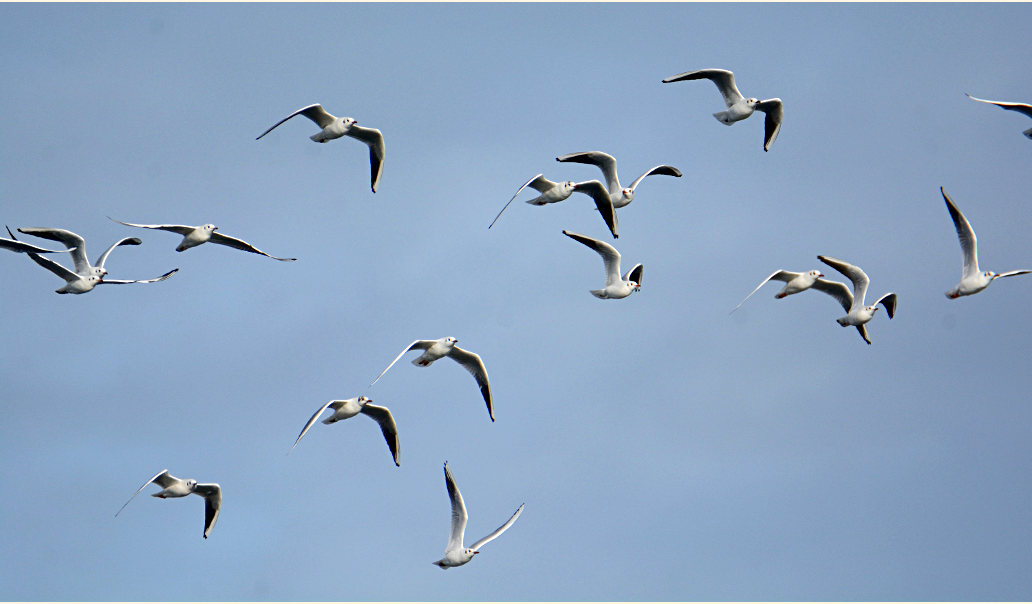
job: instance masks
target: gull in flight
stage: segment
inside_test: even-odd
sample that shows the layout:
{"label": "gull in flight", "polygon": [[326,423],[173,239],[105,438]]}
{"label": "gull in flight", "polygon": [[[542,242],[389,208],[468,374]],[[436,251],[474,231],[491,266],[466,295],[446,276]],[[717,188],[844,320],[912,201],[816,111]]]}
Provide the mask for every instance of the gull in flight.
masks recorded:
{"label": "gull in flight", "polygon": [[255,140],[258,140],[286,121],[300,114],[315,122],[322,130],[309,137],[313,142],[324,143],[347,135],[366,144],[369,148],[369,152],[371,172],[371,189],[375,194],[381,177],[385,151],[385,147],[382,133],[377,129],[361,127],[355,119],[350,117],[337,117],[325,111],[320,104],[313,104],[295,111],[272,126]]}
{"label": "gull in flight", "polygon": [[735,83],[733,71],[721,69],[703,69],[684,73],[666,78],[661,82],[668,83],[686,80],[708,79],[714,82],[719,90],[727,106],[727,110],[713,114],[718,121],[729,126],[738,121],[746,119],[757,110],[765,112],[765,129],[764,150],[768,152],[779,133],[783,117],[783,105],[779,98],[760,100],[754,97],[746,98],[740,93]]}
{"label": "gull in flight", "polygon": [[464,367],[475,379],[486,403],[490,418],[494,421],[492,400],[490,386],[485,366],[480,356],[456,346],[458,339],[451,337],[445,337],[435,340],[416,340],[402,351],[377,377],[370,386],[375,384],[405,353],[415,349],[424,350],[423,354],[412,360],[412,364],[422,367],[429,366],[435,361],[446,356],[451,358]]}
{"label": "gull in flight", "polygon": [[[137,238],[124,238],[113,244],[98,258],[96,265],[91,265],[86,257],[84,239],[80,236],[64,229],[34,228],[18,228],[19,232],[62,242],[68,247],[72,255],[75,271],[70,270],[49,258],[45,258],[33,252],[28,252],[29,257],[38,264],[65,280],[66,284],[54,292],[61,294],[82,294],[90,291],[100,284],[150,283],[165,280],[177,272],[178,268],[172,270],[157,278],[146,280],[116,280],[106,279],[107,271],[104,266],[108,256],[115,247],[126,245],[141,245],[141,240]],[[14,237],[8,228],[9,234]]]}
{"label": "gull in flight", "polygon": [[127,226],[168,231],[182,235],[183,239],[176,248],[176,252],[182,252],[190,248],[195,247],[207,242],[214,243],[257,254],[281,261],[295,261],[297,258],[281,258],[270,255],[256,248],[250,244],[242,240],[215,232],[219,228],[212,224],[206,224],[199,226],[173,225],[147,225],[122,222],[109,217],[113,221]]}
{"label": "gull in flight", "polygon": [[1030,273],[1027,269],[996,273],[992,271],[980,271],[978,264],[976,236],[968,221],[941,187],[940,189],[954,224],[963,254],[963,260],[962,279],[957,285],[945,293],[948,298],[955,299],[962,296],[973,295],[987,288],[994,279]]}
{"label": "gull in flight", "polygon": [[449,465],[446,460],[444,467],[446,483],[451,505],[451,526],[449,539],[443,558],[432,563],[444,570],[453,567],[461,566],[469,562],[479,550],[484,545],[498,537],[512,525],[524,510],[523,503],[508,520],[494,531],[467,548],[463,546],[464,534],[468,518],[464,501],[451,473]]}
{"label": "gull in flight", "polygon": [[820,279],[825,276],[818,270],[812,270],[806,273],[799,273],[783,270],[777,270],[767,277],[734,308],[729,314],[733,313],[739,308],[768,281],[775,280],[787,283],[775,296],[776,299],[781,299],[787,296],[801,292],[815,286],[819,290],[825,287]]}
{"label": "gull in flight", "polygon": [[640,289],[642,280],[643,264],[637,264],[621,277],[620,272],[620,264],[621,256],[615,248],[607,243],[587,236],[563,230],[563,234],[583,244],[596,251],[603,259],[606,278],[605,288],[589,291],[596,297],[602,299],[621,299]]}
{"label": "gull in flight", "polygon": [[394,463],[399,467],[400,445],[397,432],[397,427],[393,417],[387,408],[370,404],[372,400],[364,396],[360,396],[344,400],[331,400],[314,413],[303,428],[292,447],[292,450],[327,408],[332,408],[335,412],[329,417],[323,420],[323,424],[330,424],[353,417],[361,413],[366,415],[378,423],[393,457]]}
{"label": "gull in flight", "polygon": [[605,185],[611,199],[612,207],[618,209],[627,205],[633,201],[636,189],[643,179],[651,175],[666,175],[680,178],[683,174],[676,168],[669,165],[658,165],[651,168],[635,179],[629,187],[622,187],[617,174],[617,163],[615,157],[600,151],[590,151],[567,154],[556,158],[558,162],[570,162],[594,165],[600,169],[606,181]]}
{"label": "gull in flight", "polygon": [[894,316],[897,299],[896,293],[889,293],[885,294],[872,304],[865,306],[865,297],[869,282],[868,276],[858,267],[837,259],[825,256],[818,256],[819,260],[829,265],[850,279],[853,284],[852,294],[845,284],[837,282],[827,282],[827,287],[817,288],[837,299],[847,312],[846,316],[835,319],[842,326],[855,326],[863,339],[870,345],[871,341],[867,334],[866,323],[872,319],[879,304],[884,306],[890,319]]}
{"label": "gull in flight", "polygon": [[203,537],[207,539],[218,518],[222,499],[221,487],[215,483],[199,483],[194,479],[181,479],[170,475],[166,469],[161,471],[142,485],[114,516],[116,516],[124,509],[133,498],[149,484],[153,482],[162,488],[161,492],[153,493],[152,496],[164,499],[183,497],[192,494],[202,496],[205,500],[205,521]]}
{"label": "gull in flight", "polygon": [[[970,99],[977,101],[995,105],[1007,110],[1011,110],[1016,111],[1032,118],[1032,105],[1021,103],[995,101],[977,98],[965,93]],[[1032,140],[1032,128],[1023,131],[1023,134]]]}
{"label": "gull in flight", "polygon": [[497,221],[501,214],[528,185],[542,194],[537,197],[527,200],[527,203],[539,206],[563,201],[567,199],[575,192],[581,192],[591,196],[611,232],[617,237],[618,228],[612,202],[603,186],[601,194],[591,188],[592,183],[601,184],[594,181],[575,183],[571,181],[553,182],[539,174],[523,184],[516,193],[502,209],[491,224],[489,228]]}

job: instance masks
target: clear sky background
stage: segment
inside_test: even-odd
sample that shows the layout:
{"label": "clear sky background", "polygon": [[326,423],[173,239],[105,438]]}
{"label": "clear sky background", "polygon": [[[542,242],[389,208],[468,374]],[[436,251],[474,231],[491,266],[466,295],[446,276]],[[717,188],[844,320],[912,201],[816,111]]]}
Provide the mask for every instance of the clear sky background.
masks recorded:
{"label": "clear sky background", "polygon": [[[1032,102],[1029,4],[922,5],[550,4],[0,5],[0,217],[5,225],[67,228],[85,237],[91,260],[120,237],[139,236],[144,245],[117,249],[107,261],[111,279],[143,279],[181,268],[170,280],[151,285],[103,286],[80,297],[54,294],[61,281],[23,256],[0,251],[0,378],[4,415],[0,425],[0,581],[4,598],[19,600],[1032,600],[1032,422],[1029,301],[1032,276],[1001,280],[977,296],[951,301],[942,294],[960,278],[961,252],[938,187],[944,186],[975,227],[985,270],[1032,268],[1032,142],[1021,135],[1031,120],[964,97]],[[515,201],[492,229],[486,227],[520,184],[541,171],[555,181],[599,178],[593,166],[556,163],[555,156],[588,149],[615,155],[625,184],[655,164],[674,164],[684,177],[648,177],[619,217],[624,265],[645,264],[643,289],[625,300],[599,301],[587,292],[603,284],[598,255],[560,233],[566,229],[612,241],[586,195],[541,208]],[[731,317],[727,313],[771,271],[823,269],[818,253],[851,261],[871,276],[871,296],[898,292],[896,319],[879,312],[869,326],[873,346],[835,323],[843,309],[818,291],[774,301],[779,284],[768,284]],[[660,83],[664,77],[709,66],[733,70],[744,95],[784,100],[785,124],[769,154],[762,151],[762,115],[725,128],[710,115],[725,108],[711,82]],[[255,142],[268,125],[315,101],[384,133],[387,158],[378,194],[370,193],[367,150],[355,139],[312,144],[316,126],[300,116]],[[491,424],[472,378],[448,359],[422,370],[404,358],[373,388],[368,384],[410,341],[446,336],[483,357],[492,382],[497,422]],[[468,543],[493,530],[525,501],[523,517],[468,565],[443,572],[433,565],[448,541],[449,507],[441,465],[448,459],[469,510]],[[401,437],[401,468],[395,468],[377,426],[365,416],[314,429],[287,455],[305,420],[326,401],[361,394],[393,410]],[[201,498],[160,501],[140,494],[117,519],[113,515],[140,484],[161,469],[224,487],[223,515],[205,542]],[[105,217],[140,223],[214,224],[291,264],[210,244],[176,254],[177,235],[120,226]]]}

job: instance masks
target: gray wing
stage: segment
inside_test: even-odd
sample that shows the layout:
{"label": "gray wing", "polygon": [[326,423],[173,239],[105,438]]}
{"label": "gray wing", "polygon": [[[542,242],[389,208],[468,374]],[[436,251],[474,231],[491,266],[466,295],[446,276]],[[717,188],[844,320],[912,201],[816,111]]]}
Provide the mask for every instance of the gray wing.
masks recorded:
{"label": "gray wing", "polygon": [[464,532],[468,518],[466,508],[462,497],[451,473],[447,460],[444,465],[446,484],[451,506],[451,523],[448,543],[446,547],[446,551],[454,551],[461,550],[464,536]]}
{"label": "gray wing", "polygon": [[644,178],[651,175],[666,175],[680,178],[682,175],[681,171],[672,166],[666,165],[658,165],[643,173],[643,174],[633,181],[629,188],[633,191]]}
{"label": "gray wing", "polygon": [[160,472],[145,482],[122,506],[115,515],[116,517],[128,504],[137,495],[149,484],[153,482],[164,488],[172,484],[178,480],[168,474],[167,468]]}
{"label": "gray wing", "polygon": [[1032,105],[1021,103],[995,101],[977,98],[965,93],[970,99],[977,101],[995,105],[1007,110],[1011,110],[1016,111],[1032,118]]}
{"label": "gray wing", "polygon": [[632,281],[636,283],[640,286],[642,285],[643,268],[643,264],[638,263],[629,270],[624,276],[624,280]]}
{"label": "gray wing", "polygon": [[998,273],[996,276],[997,278],[1014,276],[1024,274],[1029,274],[1032,270],[1024,269],[1020,270],[1009,271],[1002,273]]}
{"label": "gray wing", "polygon": [[314,413],[305,425],[301,431],[294,444],[292,445],[291,450],[293,450],[301,439],[314,424],[322,413],[335,401],[331,400],[325,404]]}
{"label": "gray wing", "polygon": [[336,118],[324,110],[321,105],[317,103],[302,108],[294,112],[276,123],[255,139],[258,140],[286,121],[300,114],[310,119],[317,124],[320,128],[324,128],[333,122]]}
{"label": "gray wing", "polygon": [[495,421],[493,413],[493,405],[489,381],[485,366],[480,356],[467,350],[462,349],[457,346],[453,346],[449,352],[448,356],[459,363],[475,378],[487,407],[491,421]]}
{"label": "gray wing", "polygon": [[162,281],[168,278],[180,270],[176,268],[159,277],[145,280],[114,280],[104,279],[100,281],[100,284],[121,284],[144,283],[150,283]]}
{"label": "gray wing", "polygon": [[571,162],[595,165],[601,169],[607,184],[610,194],[614,194],[622,189],[617,174],[617,166],[616,159],[612,156],[606,153],[599,151],[589,151],[568,154],[555,158],[560,162]]}
{"label": "gray wing", "polygon": [[404,354],[413,349],[420,349],[425,350],[435,343],[437,340],[416,340],[402,351],[377,377],[370,385],[371,386],[375,384]]}
{"label": "gray wing", "polygon": [[853,301],[853,296],[849,286],[841,282],[824,280],[819,278],[811,288],[825,293],[836,299],[847,313],[851,309]]}
{"label": "gray wing", "polygon": [[295,261],[297,258],[281,258],[273,256],[262,251],[250,244],[242,240],[213,231],[209,242],[228,246],[237,249],[265,256],[280,261]]}
{"label": "gray wing", "polygon": [[365,403],[361,408],[360,412],[372,418],[378,424],[390,450],[395,464],[400,468],[399,454],[400,456],[400,442],[398,436],[396,423],[390,411],[385,407]]}
{"label": "gray wing", "polygon": [[142,241],[138,238],[132,237],[128,237],[120,240],[113,244],[99,256],[95,266],[98,268],[103,268],[106,261],[111,252],[117,247],[127,245],[141,245]]}
{"label": "gray wing", "polygon": [[27,255],[37,264],[48,270],[67,282],[71,282],[81,278],[78,274],[68,269],[56,262],[48,258],[42,257],[35,253],[29,252]]}
{"label": "gray wing", "polygon": [[614,206],[609,192],[603,184],[597,180],[585,181],[574,184],[574,191],[583,193],[590,196],[595,203],[596,207],[606,224],[614,238],[619,238],[619,230],[618,221]]}
{"label": "gray wing", "polygon": [[185,236],[197,228],[193,226],[183,225],[150,225],[129,223],[116,220],[108,216],[109,219],[117,223],[127,226],[142,228],[162,230],[179,234]]}
{"label": "gray wing", "polygon": [[371,172],[371,186],[372,192],[376,192],[382,173],[383,163],[385,155],[385,146],[381,131],[377,129],[361,127],[357,125],[352,125],[345,135],[361,141],[369,147],[369,153]]}
{"label": "gray wing", "polygon": [[723,98],[727,107],[730,107],[744,98],[737,88],[734,77],[733,72],[721,69],[703,69],[695,71],[686,72],[666,78],[661,82],[666,83],[689,80],[709,79],[715,83]]}
{"label": "gray wing", "polygon": [[774,98],[761,101],[756,105],[756,109],[765,113],[765,127],[764,150],[769,151],[770,146],[774,143],[780,131],[783,118],[783,108],[782,101],[778,98]]}
{"label": "gray wing", "polygon": [[14,252],[25,253],[57,253],[70,251],[69,249],[61,250],[51,250],[43,248],[17,240],[12,239],[0,238],[0,248],[6,249]]}
{"label": "gray wing", "polygon": [[818,256],[818,259],[832,267],[850,279],[853,285],[853,305],[847,311],[851,311],[854,307],[859,308],[863,306],[866,293],[869,283],[868,275],[858,267],[841,260],[825,256]]}
{"label": "gray wing", "polygon": [[512,197],[505,205],[489,226],[489,230],[504,211],[528,185],[542,193],[546,192],[557,184],[544,177],[543,174],[538,174],[530,179],[522,185]]}
{"label": "gray wing", "polygon": [[620,282],[621,278],[620,273],[620,261],[621,257],[618,251],[612,246],[607,243],[601,241],[587,236],[563,230],[563,234],[589,247],[597,252],[602,257],[604,264],[604,268],[607,286]]}
{"label": "gray wing", "polygon": [[37,227],[17,228],[19,232],[63,243],[71,252],[76,273],[82,275],[86,275],[90,273],[90,266],[85,251],[85,243],[82,237],[70,231],[64,229]]}
{"label": "gray wing", "polygon": [[207,539],[219,516],[222,499],[222,494],[220,485],[213,483],[208,483],[204,484],[197,484],[192,492],[205,498],[205,522],[204,526],[203,537]]}
{"label": "gray wing", "polygon": [[856,325],[856,328],[861,336],[867,344],[871,345],[871,341],[869,337],[867,329],[866,324]]}
{"label": "gray wing", "polygon": [[470,546],[470,549],[477,551],[482,546],[496,538],[509,528],[513,524],[523,511],[525,503],[521,505],[512,516],[504,524],[488,535],[479,540]]}
{"label": "gray wing", "polygon": [[739,308],[766,283],[771,280],[778,280],[786,283],[799,276],[802,274],[783,270],[777,270],[762,281],[733,309],[729,312],[729,316]]}
{"label": "gray wing", "polygon": [[967,220],[945,192],[943,187],[939,188],[944,199],[954,225],[962,249],[963,263],[962,276],[966,278],[979,272],[977,253],[977,242],[975,233]]}
{"label": "gray wing", "polygon": [[897,303],[897,295],[894,293],[886,293],[873,304],[875,306],[882,304],[886,310],[889,318],[892,319],[894,316]]}

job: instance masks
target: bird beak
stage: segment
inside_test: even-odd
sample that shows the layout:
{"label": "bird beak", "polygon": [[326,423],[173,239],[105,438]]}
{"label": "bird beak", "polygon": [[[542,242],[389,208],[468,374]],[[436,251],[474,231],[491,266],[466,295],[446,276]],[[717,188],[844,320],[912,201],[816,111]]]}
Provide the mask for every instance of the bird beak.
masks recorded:
{"label": "bird beak", "polygon": [[825,276],[824,274],[820,273],[819,273],[818,277],[820,278]]}

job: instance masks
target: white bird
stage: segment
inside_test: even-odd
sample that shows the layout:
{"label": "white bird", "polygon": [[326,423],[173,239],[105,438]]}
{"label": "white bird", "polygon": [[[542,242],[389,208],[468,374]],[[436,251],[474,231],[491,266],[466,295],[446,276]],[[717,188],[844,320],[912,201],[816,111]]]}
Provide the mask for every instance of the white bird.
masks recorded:
{"label": "white bird", "polygon": [[738,304],[729,314],[733,313],[739,308],[766,283],[771,280],[785,281],[786,285],[775,295],[775,299],[781,299],[789,295],[795,294],[806,290],[814,286],[824,275],[818,270],[812,270],[806,273],[799,273],[783,270],[777,270],[767,277]]}
{"label": "white bird", "polygon": [[331,140],[346,136],[359,140],[369,147],[369,153],[371,172],[371,189],[375,193],[381,177],[385,152],[384,140],[380,130],[358,126],[356,119],[349,117],[337,117],[325,111],[320,104],[313,104],[295,111],[272,126],[255,139],[258,140],[286,121],[300,114],[315,122],[322,130],[309,137],[314,142],[325,143]]}
{"label": "white bird", "polygon": [[[91,265],[86,257],[84,239],[78,235],[64,229],[42,228],[19,228],[19,232],[62,242],[68,247],[72,255],[75,271],[71,271],[54,261],[29,251],[28,256],[35,262],[66,281],[65,285],[54,291],[60,294],[82,294],[90,291],[100,284],[150,283],[164,280],[179,271],[178,267],[157,278],[145,280],[113,280],[104,278],[108,272],[104,266],[108,256],[115,247],[126,245],[141,245],[141,240],[137,238],[124,238],[113,244],[98,258],[96,265]],[[9,234],[14,237],[8,228]]]}
{"label": "white bird", "polygon": [[589,291],[596,297],[602,299],[621,299],[640,289],[642,283],[643,265],[637,264],[621,277],[620,272],[620,264],[621,256],[615,248],[607,243],[587,236],[563,230],[563,234],[585,245],[594,250],[602,257],[606,279],[605,288]]}
{"label": "white bird", "polygon": [[331,416],[323,420],[323,424],[330,424],[353,417],[361,412],[376,421],[380,428],[390,450],[395,464],[400,467],[399,457],[400,453],[400,447],[395,420],[387,408],[370,404],[372,400],[364,396],[360,396],[344,400],[331,400],[314,413],[303,428],[291,449],[293,449],[314,424],[320,415],[329,407],[336,410]]}
{"label": "white bird", "polygon": [[205,499],[205,520],[203,537],[207,539],[219,516],[222,498],[221,486],[215,483],[199,483],[194,479],[181,479],[170,475],[166,469],[161,471],[142,485],[114,516],[117,516],[139,492],[152,482],[162,487],[161,491],[151,495],[162,499],[184,497],[191,494],[199,495]]}
{"label": "white bird", "polygon": [[481,547],[499,536],[513,524],[523,511],[525,504],[522,504],[506,522],[488,535],[474,543],[468,548],[463,546],[464,534],[468,518],[464,501],[451,473],[449,465],[446,460],[444,467],[446,483],[451,505],[451,524],[449,540],[443,558],[432,563],[444,570],[453,567],[461,566],[469,562]]}
{"label": "white bird", "polygon": [[633,201],[636,189],[643,179],[651,175],[666,175],[680,178],[683,174],[675,167],[668,165],[658,165],[649,169],[632,182],[631,187],[622,187],[617,174],[617,163],[615,157],[600,151],[588,151],[568,154],[555,158],[560,162],[570,162],[594,165],[600,169],[606,181],[606,186],[611,199],[613,208],[620,209]]}
{"label": "white bird", "polygon": [[526,182],[506,204],[494,219],[489,228],[497,221],[501,214],[516,198],[525,187],[530,186],[542,194],[537,197],[527,200],[527,203],[539,206],[563,201],[567,199],[575,192],[582,192],[588,194],[593,198],[600,213],[613,234],[617,236],[616,218],[612,202],[602,186],[602,196],[590,189],[592,182],[597,184],[597,181],[581,183],[575,183],[571,181],[556,182],[545,179],[541,173]]}
{"label": "white bird", "polygon": [[949,298],[954,299],[962,296],[973,295],[987,288],[995,278],[1007,277],[1030,273],[1032,270],[1026,269],[997,273],[990,271],[981,272],[978,265],[976,236],[968,221],[941,187],[940,189],[954,224],[963,254],[962,279],[958,284],[944,294]]}
{"label": "white bird", "polygon": [[252,245],[242,240],[215,232],[219,228],[212,224],[206,224],[199,226],[175,225],[147,225],[122,222],[109,217],[113,221],[128,226],[141,228],[162,230],[183,235],[183,239],[176,248],[176,252],[182,252],[190,248],[195,247],[207,242],[218,244],[265,256],[281,261],[295,261],[297,258],[281,258],[270,255],[256,248]]}
{"label": "white bird", "polygon": [[668,83],[686,80],[708,79],[715,83],[727,105],[727,110],[713,114],[718,121],[729,126],[738,121],[746,119],[757,110],[765,112],[765,129],[764,150],[768,152],[779,133],[783,117],[783,105],[779,98],[760,100],[754,97],[746,98],[740,93],[735,83],[734,75],[731,71],[722,69],[703,69],[684,73],[666,78],[661,82]]}
{"label": "white bird", "polygon": [[[995,105],[1007,110],[1016,111],[1032,118],[1032,105],[1023,103],[995,101],[977,98],[965,93],[970,99],[977,101]],[[1032,140],[1032,128],[1023,131],[1023,134]]]}
{"label": "white bird", "polygon": [[858,267],[838,259],[818,255],[818,259],[832,267],[850,279],[853,285],[852,294],[845,284],[837,282],[826,282],[827,286],[818,288],[838,300],[848,314],[835,320],[842,326],[855,326],[863,339],[870,345],[871,341],[868,336],[865,324],[872,319],[879,304],[884,306],[890,319],[894,316],[897,299],[896,293],[887,293],[880,297],[877,301],[870,305],[865,305],[865,297],[869,282],[868,276]]}
{"label": "white bird", "polygon": [[445,337],[435,340],[416,340],[402,351],[377,377],[370,386],[375,384],[405,353],[415,349],[424,350],[423,354],[412,360],[412,364],[422,367],[429,366],[435,361],[446,356],[451,358],[460,364],[475,378],[487,407],[491,421],[494,421],[492,399],[489,381],[485,366],[480,356],[456,346],[458,339],[451,337]]}

